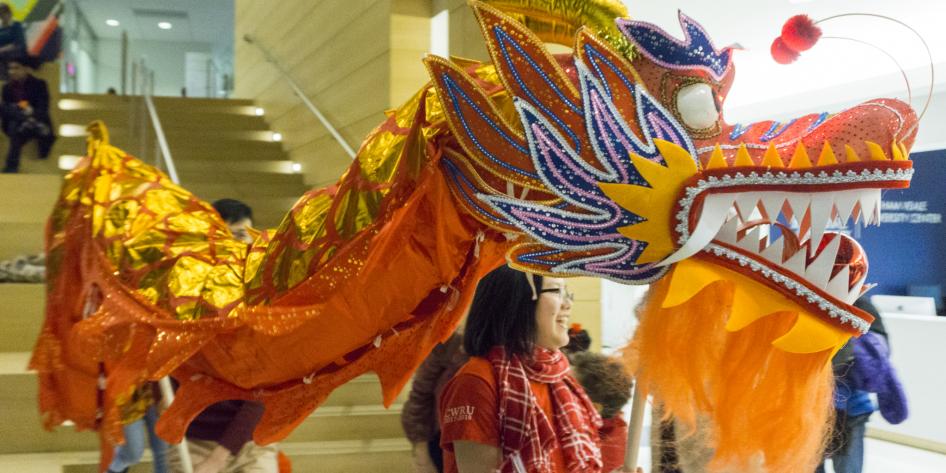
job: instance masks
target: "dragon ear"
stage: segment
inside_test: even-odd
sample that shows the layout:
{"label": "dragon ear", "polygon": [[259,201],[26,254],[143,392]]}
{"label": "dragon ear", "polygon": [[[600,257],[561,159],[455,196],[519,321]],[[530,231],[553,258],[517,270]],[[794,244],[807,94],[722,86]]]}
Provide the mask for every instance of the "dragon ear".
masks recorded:
{"label": "dragon ear", "polygon": [[582,134],[584,120],[582,110],[580,93],[557,61],[547,50],[540,38],[521,23],[495,8],[475,1],[472,6],[477,17],[496,71],[507,91],[512,95],[554,118],[554,124],[559,132],[567,137],[571,145],[589,160],[593,159],[590,153],[584,154],[581,145],[586,139]]}

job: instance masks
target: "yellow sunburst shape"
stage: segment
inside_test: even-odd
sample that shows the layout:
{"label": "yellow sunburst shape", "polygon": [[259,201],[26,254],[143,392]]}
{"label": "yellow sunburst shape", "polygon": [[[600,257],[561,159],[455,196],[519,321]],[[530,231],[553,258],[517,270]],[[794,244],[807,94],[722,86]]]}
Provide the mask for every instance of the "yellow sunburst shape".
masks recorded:
{"label": "yellow sunburst shape", "polygon": [[725,328],[731,332],[739,331],[759,319],[781,312],[790,312],[798,314],[796,322],[788,332],[772,342],[773,346],[784,351],[794,353],[813,353],[831,349],[837,352],[847,341],[851,334],[823,321],[789,298],[757,281],[739,273],[711,263],[693,258],[676,263],[670,276],[671,280],[667,295],[660,307],[667,308],[683,304],[709,285],[718,281],[727,281],[735,285],[731,312]]}
{"label": "yellow sunburst shape", "polygon": [[631,239],[646,242],[646,247],[636,261],[641,264],[657,262],[668,256],[674,251],[675,247],[671,232],[671,222],[679,191],[684,182],[699,171],[697,160],[681,147],[671,142],[655,139],[655,143],[667,165],[662,165],[632,153],[630,157],[639,174],[651,185],[647,187],[630,184],[599,183],[599,186],[606,195],[620,206],[646,219],[640,223],[619,228],[621,234]]}

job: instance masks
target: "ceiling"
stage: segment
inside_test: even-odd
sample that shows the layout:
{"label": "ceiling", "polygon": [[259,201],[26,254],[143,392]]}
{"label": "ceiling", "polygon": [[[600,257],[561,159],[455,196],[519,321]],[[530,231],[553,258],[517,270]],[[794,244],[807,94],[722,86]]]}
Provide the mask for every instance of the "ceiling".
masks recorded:
{"label": "ceiling", "polygon": [[[171,42],[197,42],[208,43],[228,48],[232,48],[234,16],[234,0],[163,0],[159,2],[144,0],[77,0],[78,5],[99,38],[119,39],[123,30],[128,32],[130,40],[166,41]],[[168,30],[158,28],[157,23],[164,21],[172,23],[172,28]],[[114,27],[105,24],[108,19],[117,19],[121,25]]]}
{"label": "ceiling", "polygon": [[[737,111],[734,121],[754,116],[757,111],[739,110],[755,107],[761,102],[773,102],[784,98],[779,108],[791,108],[797,98],[810,92],[832,90],[834,95],[848,93],[852,100],[863,100],[862,94],[881,93],[906,98],[906,87],[896,64],[882,52],[854,41],[825,38],[789,66],[779,65],[770,57],[769,48],[786,20],[796,14],[807,14],[817,21],[834,15],[857,12],[884,15],[898,19],[918,31],[930,47],[934,63],[942,71],[946,63],[946,29],[942,26],[946,13],[946,0],[749,0],[625,0],[631,16],[636,19],[655,23],[677,37],[682,37],[677,17],[678,9],[702,24],[709,33],[717,47],[739,44],[743,49],[735,53],[736,79],[725,109]],[[905,28],[889,21],[863,17],[846,17],[828,21],[820,25],[825,36],[846,37],[879,45],[899,62],[906,71],[913,87],[913,107],[922,106],[930,86],[929,60],[921,42]],[[863,83],[862,87],[849,87],[850,83]],[[941,72],[938,81],[946,78]]]}

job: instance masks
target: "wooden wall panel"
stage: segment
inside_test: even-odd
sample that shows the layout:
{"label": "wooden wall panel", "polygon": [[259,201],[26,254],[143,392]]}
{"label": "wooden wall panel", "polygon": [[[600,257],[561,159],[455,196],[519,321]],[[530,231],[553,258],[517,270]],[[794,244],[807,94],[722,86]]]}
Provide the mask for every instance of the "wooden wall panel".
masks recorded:
{"label": "wooden wall panel", "polygon": [[373,115],[379,124],[383,119],[383,112],[390,104],[391,0],[324,0],[316,2],[308,0],[286,0],[277,3],[265,0],[236,0],[235,93],[237,97],[254,99],[266,112],[266,119],[273,129],[283,134],[284,146],[292,159],[302,164],[307,184],[326,182],[326,170],[339,170],[332,182],[351,161],[338,144],[329,140],[320,141],[327,131],[293,93],[290,87],[258,49],[242,40],[244,34],[250,33],[269,49],[312,101],[355,149],[364,137],[364,118]]}
{"label": "wooden wall panel", "polygon": [[[255,47],[243,41],[244,34],[251,33],[280,60],[307,95],[356,150],[369,131],[384,121],[383,110],[399,106],[429,80],[420,60],[430,47],[430,18],[441,11],[449,10],[449,48],[452,55],[485,61],[489,59],[478,25],[465,0],[284,0],[278,3],[267,0],[235,0],[235,97],[252,99],[266,110],[267,122],[284,136],[283,145],[292,159],[302,164],[307,184],[313,186],[333,184],[350,164],[350,159],[324,128],[293,93],[288,85]],[[594,349],[600,349],[601,333],[600,281],[593,278],[572,278],[567,282],[576,294],[572,320],[583,325],[592,337]]]}
{"label": "wooden wall panel", "polygon": [[600,352],[602,335],[601,326],[601,280],[597,278],[584,277],[566,278],[566,284],[575,295],[575,301],[572,307],[571,323],[579,323],[587,330],[592,340],[591,350]]}

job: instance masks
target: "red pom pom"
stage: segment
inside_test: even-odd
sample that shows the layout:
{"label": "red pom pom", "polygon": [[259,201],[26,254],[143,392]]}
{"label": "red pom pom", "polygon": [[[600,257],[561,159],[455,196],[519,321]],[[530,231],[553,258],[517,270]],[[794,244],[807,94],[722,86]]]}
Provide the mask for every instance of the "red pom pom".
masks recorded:
{"label": "red pom pom", "polygon": [[778,37],[773,42],[770,50],[771,54],[775,61],[781,64],[788,64],[793,62],[798,58],[799,54],[798,52],[788,47],[783,41],[782,37]]}
{"label": "red pom pom", "polygon": [[781,39],[788,48],[798,52],[806,51],[816,44],[822,33],[821,29],[817,26],[811,18],[806,15],[797,15],[792,17],[783,25]]}

